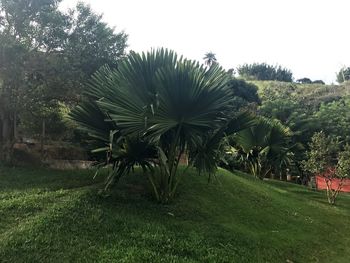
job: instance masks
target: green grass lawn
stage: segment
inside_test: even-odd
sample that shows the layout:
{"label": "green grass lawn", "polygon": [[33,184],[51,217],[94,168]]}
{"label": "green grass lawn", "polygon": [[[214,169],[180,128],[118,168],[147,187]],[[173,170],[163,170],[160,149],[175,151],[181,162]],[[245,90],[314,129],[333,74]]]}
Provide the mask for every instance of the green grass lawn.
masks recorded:
{"label": "green grass lawn", "polygon": [[173,204],[165,206],[154,203],[143,178],[137,174],[123,180],[109,197],[103,197],[97,193],[102,179],[92,180],[93,171],[55,171],[39,169],[0,168],[0,262],[254,262],[350,262],[350,195],[342,194],[336,207],[329,206],[323,193],[318,193],[296,185],[274,181],[261,182],[243,174],[234,174],[221,170],[218,174],[218,179],[208,184],[207,178],[197,176],[193,171],[185,176],[179,189],[179,195]]}

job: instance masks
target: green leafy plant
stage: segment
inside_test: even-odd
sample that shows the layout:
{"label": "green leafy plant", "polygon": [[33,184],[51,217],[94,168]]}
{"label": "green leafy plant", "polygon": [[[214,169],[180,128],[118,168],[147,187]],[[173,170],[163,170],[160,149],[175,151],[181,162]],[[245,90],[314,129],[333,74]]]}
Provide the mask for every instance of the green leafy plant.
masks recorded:
{"label": "green leafy plant", "polygon": [[198,170],[199,174],[203,173],[208,174],[208,181],[210,181],[211,176],[215,174],[217,168],[220,163],[228,164],[224,154],[228,151],[229,145],[229,137],[241,130],[246,129],[251,126],[255,124],[256,120],[255,116],[250,113],[246,111],[240,113],[230,120],[227,124],[220,128],[200,138],[200,143],[194,147],[190,149],[189,153],[191,164]]}
{"label": "green leafy plant", "polygon": [[291,150],[293,146],[291,143],[291,131],[276,120],[270,120],[260,117],[256,120],[256,124],[237,133],[234,137],[235,147],[240,154],[241,160],[245,165],[249,172],[255,176],[262,179],[269,173],[281,173],[292,161]]}
{"label": "green leafy plant", "polygon": [[[219,130],[229,128],[234,122],[230,123],[233,117],[231,110],[232,91],[227,84],[229,75],[217,65],[207,68],[195,62],[180,58],[173,52],[163,49],[159,49],[148,53],[138,54],[133,52],[124,60],[120,63],[117,70],[112,70],[107,67],[102,68],[93,77],[87,93],[91,100],[86,102],[84,106],[73,111],[71,116],[77,123],[90,128],[96,124],[93,118],[87,118],[90,112],[81,110],[90,108],[98,119],[98,127],[93,137],[101,138],[106,144],[106,138],[111,130],[116,131],[115,136],[123,138],[138,138],[155,146],[157,150],[158,161],[153,163],[157,167],[157,173],[150,173],[149,177],[156,198],[159,202],[166,203],[173,199],[179,182],[179,177],[177,172],[181,155],[193,149],[200,149],[214,140],[209,138]],[[220,139],[226,134],[221,130],[220,135],[215,141],[214,146],[220,144]],[[199,163],[199,154],[197,154],[192,163]],[[145,170],[150,170],[151,165],[145,165]],[[206,167],[206,171],[212,171],[215,165],[210,168]],[[110,152],[115,151],[108,148],[101,148]]]}
{"label": "green leafy plant", "polygon": [[[339,153],[338,157],[338,161],[335,169],[333,173],[326,173],[324,177],[327,187],[327,198],[329,203],[333,205],[334,205],[337,198],[343,186],[345,179],[350,177],[350,145],[345,145],[344,150]],[[336,179],[337,181],[338,186],[334,187],[333,188],[333,183]]]}
{"label": "green leafy plant", "polygon": [[[310,149],[307,153],[307,159],[303,163],[304,170],[311,173],[322,177],[326,184],[327,189],[326,193],[329,204],[334,205],[343,185],[345,179],[349,177],[350,173],[350,146],[346,145],[343,150],[341,150],[339,141],[327,136],[322,132],[315,133],[310,144],[309,145]],[[336,181],[337,186],[334,185]]]}
{"label": "green leafy plant", "polygon": [[323,173],[330,167],[334,167],[336,164],[336,154],[339,149],[336,143],[332,138],[328,137],[323,131],[315,133],[312,137],[309,146],[310,150],[307,153],[307,159],[302,162],[304,170],[313,174],[319,174]]}

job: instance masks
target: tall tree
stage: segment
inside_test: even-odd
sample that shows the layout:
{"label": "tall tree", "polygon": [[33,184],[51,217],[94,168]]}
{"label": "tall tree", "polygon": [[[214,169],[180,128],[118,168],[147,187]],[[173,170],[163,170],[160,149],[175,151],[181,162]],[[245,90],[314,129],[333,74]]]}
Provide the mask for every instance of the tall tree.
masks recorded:
{"label": "tall tree", "polygon": [[103,65],[107,65],[112,68],[116,67],[119,60],[125,56],[125,52],[127,45],[127,35],[123,32],[115,32],[115,29],[110,27],[102,21],[102,15],[95,14],[90,7],[79,2],[74,10],[70,10],[69,14],[70,24],[69,31],[71,32],[64,47],[66,55],[68,55],[76,67],[84,74],[88,76],[92,74]]}
{"label": "tall tree", "polygon": [[205,62],[206,65],[210,67],[211,66],[217,63],[216,55],[212,52],[207,52],[203,58]]}
{"label": "tall tree", "polygon": [[115,67],[119,59],[125,55],[127,36],[124,32],[116,33],[114,29],[102,22],[102,17],[96,14],[87,6],[80,4],[74,9],[65,14],[58,10],[59,0],[20,0],[16,1],[0,0],[0,54],[1,58],[0,73],[1,85],[0,98],[3,102],[0,109],[0,124],[1,130],[0,143],[4,145],[10,144],[16,132],[16,126],[19,121],[17,117],[36,120],[41,119],[44,126],[45,119],[52,110],[60,102],[71,104],[80,100],[84,85],[91,74],[104,64]]}
{"label": "tall tree", "polygon": [[32,52],[39,51],[44,52],[56,47],[56,40],[59,32],[63,32],[59,26],[53,27],[51,22],[57,19],[62,19],[57,10],[58,1],[54,0],[23,0],[19,1],[1,0],[0,3],[0,36],[1,40],[0,44],[1,56],[0,77],[2,80],[2,86],[0,95],[3,103],[0,115],[0,124],[2,131],[0,140],[1,148],[0,159],[8,159],[10,155],[11,143],[16,136],[17,132],[17,114],[21,109],[21,104],[18,100],[23,97],[23,92],[27,76],[26,69],[31,67],[27,62]]}

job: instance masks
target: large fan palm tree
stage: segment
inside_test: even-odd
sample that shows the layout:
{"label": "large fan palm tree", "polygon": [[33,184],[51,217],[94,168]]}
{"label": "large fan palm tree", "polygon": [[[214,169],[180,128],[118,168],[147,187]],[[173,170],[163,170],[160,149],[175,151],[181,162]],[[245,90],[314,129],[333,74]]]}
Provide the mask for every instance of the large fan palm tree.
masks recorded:
{"label": "large fan palm tree", "polygon": [[[225,71],[218,66],[213,66],[209,68],[204,67],[195,62],[180,58],[173,52],[164,49],[160,49],[144,54],[132,53],[118,65],[118,70],[112,70],[106,67],[97,72],[93,77],[87,93],[104,117],[104,121],[113,126],[120,136],[131,136],[140,137],[157,145],[159,161],[159,177],[150,176],[151,183],[154,187],[156,198],[162,202],[167,202],[174,196],[178,181],[176,175],[180,157],[190,145],[194,147],[199,146],[202,142],[201,138],[227,124],[232,95],[230,90],[227,86],[228,77]],[[81,124],[84,118],[84,125],[89,127],[94,126],[96,120],[89,120],[79,113],[79,109],[72,112],[72,117]]]}

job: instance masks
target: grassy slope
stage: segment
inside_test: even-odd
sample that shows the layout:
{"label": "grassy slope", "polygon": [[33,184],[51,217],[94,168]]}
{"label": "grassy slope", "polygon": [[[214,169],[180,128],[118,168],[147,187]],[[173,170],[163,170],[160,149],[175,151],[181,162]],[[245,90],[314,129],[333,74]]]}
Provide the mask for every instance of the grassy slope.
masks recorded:
{"label": "grassy slope", "polygon": [[208,185],[206,179],[193,174],[184,177],[179,196],[174,204],[163,206],[153,203],[142,186],[135,186],[135,182],[140,180],[140,176],[136,175],[121,183],[111,196],[104,198],[96,194],[97,190],[96,181],[91,180],[91,172],[63,172],[43,170],[0,169],[0,262],[178,262],[289,262],[347,262],[350,257],[350,195],[340,195],[338,207],[332,207],[326,204],[323,193],[317,193],[292,184],[277,182],[259,182],[245,175],[235,175],[225,171],[219,171],[219,180]]}

